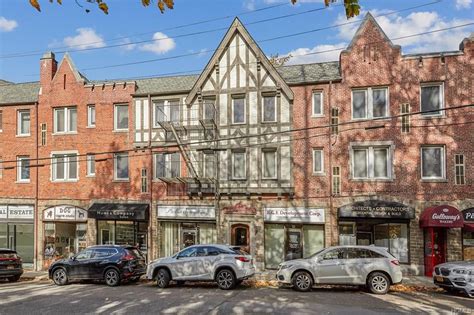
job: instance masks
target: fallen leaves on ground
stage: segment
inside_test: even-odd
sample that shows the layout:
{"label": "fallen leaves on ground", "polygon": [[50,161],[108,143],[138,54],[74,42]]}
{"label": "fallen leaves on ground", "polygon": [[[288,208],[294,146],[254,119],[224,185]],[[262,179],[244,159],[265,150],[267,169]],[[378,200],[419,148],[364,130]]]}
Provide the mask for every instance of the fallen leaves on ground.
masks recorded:
{"label": "fallen leaves on ground", "polygon": [[415,285],[397,284],[399,285],[395,285],[391,286],[390,291],[393,292],[409,293],[412,292],[445,292],[442,288],[426,286],[419,285]]}

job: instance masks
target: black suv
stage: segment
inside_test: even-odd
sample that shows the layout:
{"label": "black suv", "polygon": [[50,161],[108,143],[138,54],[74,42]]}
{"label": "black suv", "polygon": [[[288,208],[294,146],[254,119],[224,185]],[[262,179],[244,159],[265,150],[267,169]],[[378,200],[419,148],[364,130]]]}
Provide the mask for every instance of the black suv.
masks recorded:
{"label": "black suv", "polygon": [[0,278],[5,279],[5,278],[12,282],[18,281],[23,273],[22,260],[15,250],[0,248]]}
{"label": "black suv", "polygon": [[73,280],[105,280],[106,284],[110,286],[117,286],[123,281],[136,282],[145,273],[146,269],[145,259],[141,252],[134,247],[129,246],[109,245],[98,245],[89,247],[69,259],[58,260],[51,265],[49,269],[49,278],[53,280],[56,285],[64,285]]}

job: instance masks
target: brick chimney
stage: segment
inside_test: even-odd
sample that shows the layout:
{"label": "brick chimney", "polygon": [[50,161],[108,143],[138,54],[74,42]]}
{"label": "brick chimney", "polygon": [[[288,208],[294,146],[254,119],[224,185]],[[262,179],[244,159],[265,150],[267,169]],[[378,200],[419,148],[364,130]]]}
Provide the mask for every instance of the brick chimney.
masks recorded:
{"label": "brick chimney", "polygon": [[57,62],[55,59],[55,54],[52,52],[46,52],[42,57],[40,60],[40,84],[41,88],[49,88],[52,80],[57,70]]}

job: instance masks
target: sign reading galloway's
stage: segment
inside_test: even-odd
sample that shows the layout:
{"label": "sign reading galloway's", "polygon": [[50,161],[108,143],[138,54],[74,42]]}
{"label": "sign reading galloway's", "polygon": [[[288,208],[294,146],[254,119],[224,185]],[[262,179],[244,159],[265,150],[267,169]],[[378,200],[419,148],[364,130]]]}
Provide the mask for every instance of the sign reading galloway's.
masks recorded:
{"label": "sign reading galloway's", "polygon": [[264,208],[264,222],[281,222],[304,223],[325,223],[325,214],[324,209],[314,208],[305,208]]}
{"label": "sign reading galloway's", "polygon": [[403,219],[413,219],[415,216],[415,209],[401,203],[388,201],[378,200],[367,200],[363,201],[357,202],[340,207],[338,213],[339,218],[380,218]]}
{"label": "sign reading galloway's", "polygon": [[167,219],[215,219],[215,207],[199,206],[165,206],[157,205],[157,214],[158,218]]}
{"label": "sign reading galloway's", "polygon": [[32,205],[0,205],[0,219],[19,219],[24,220],[22,219],[30,220],[34,219],[34,206]]}

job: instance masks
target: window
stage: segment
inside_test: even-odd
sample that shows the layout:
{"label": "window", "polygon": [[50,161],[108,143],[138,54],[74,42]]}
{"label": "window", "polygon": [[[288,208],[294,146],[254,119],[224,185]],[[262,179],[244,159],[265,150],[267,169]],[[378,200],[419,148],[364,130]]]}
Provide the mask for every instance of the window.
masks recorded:
{"label": "window", "polygon": [[456,154],[455,157],[455,184],[458,185],[464,185],[465,183],[465,162],[464,155],[462,154]]}
{"label": "window", "polygon": [[1,155],[0,157],[0,180],[3,176],[3,166],[4,168],[3,164],[3,161]]}
{"label": "window", "polygon": [[336,166],[332,168],[332,191],[333,195],[339,195],[341,192],[341,174],[340,167],[338,166]]}
{"label": "window", "polygon": [[324,159],[323,150],[321,149],[313,149],[313,173],[318,174],[323,174],[324,172]]}
{"label": "window", "polygon": [[17,181],[20,182],[29,182],[30,180],[30,161],[29,156],[21,156],[17,157]]}
{"label": "window", "polygon": [[421,148],[421,157],[422,179],[445,179],[445,154],[443,146],[427,146]]}
{"label": "window", "polygon": [[339,116],[339,112],[338,108],[332,108],[331,113],[331,133],[333,134],[337,134],[338,132]]}
{"label": "window", "polygon": [[129,160],[128,153],[118,153],[114,155],[114,179],[117,180],[128,180],[129,178]]}
{"label": "window", "polygon": [[124,104],[125,105],[115,105],[114,124],[114,130],[119,131],[129,130],[128,129],[128,123],[129,118],[128,113],[128,105]]}
{"label": "window", "polygon": [[430,83],[426,84],[422,84],[420,88],[421,88],[421,112],[430,111],[422,114],[424,116],[438,116],[442,115],[442,111],[438,109],[444,108],[444,85],[441,83]]}
{"label": "window", "polygon": [[387,147],[376,147],[354,147],[352,150],[352,166],[353,170],[352,179],[368,179],[370,178],[381,179],[391,178],[391,166],[390,149]]}
{"label": "window", "polygon": [[54,133],[72,133],[77,132],[77,111],[76,107],[63,107],[54,109]]}
{"label": "window", "polygon": [[334,249],[327,252],[323,255],[323,260],[330,260],[343,259],[344,249]]}
{"label": "window", "polygon": [[95,105],[88,105],[87,108],[87,126],[90,127],[95,127],[96,123],[96,118]]}
{"label": "window", "polygon": [[177,255],[180,257],[195,257],[197,253],[197,247],[190,247],[192,248],[187,248],[182,251]]}
{"label": "window", "polygon": [[264,122],[276,122],[276,97],[274,96],[263,96],[262,120]]}
{"label": "window", "polygon": [[78,178],[78,164],[77,153],[52,153],[52,181],[76,181]]}
{"label": "window", "polygon": [[86,156],[87,170],[87,176],[93,177],[94,175],[95,177],[95,155],[93,154],[89,154]]}
{"label": "window", "polygon": [[232,178],[235,179],[245,179],[246,177],[246,153],[244,152],[233,152],[232,155]]}
{"label": "window", "polygon": [[3,113],[0,109],[0,132],[4,131],[3,130]]}
{"label": "window", "polygon": [[204,177],[209,178],[214,178],[214,167],[215,169],[214,160],[214,154],[205,154],[203,155],[204,159]]}
{"label": "window", "polygon": [[401,112],[402,116],[401,117],[401,132],[404,133],[409,133],[410,131],[410,115],[409,117],[410,111],[410,104],[406,104],[406,103],[401,105]]}
{"label": "window", "polygon": [[30,134],[30,111],[28,110],[21,110],[19,111],[18,112],[18,120],[17,127],[18,125],[17,135],[20,136],[29,136]]}
{"label": "window", "polygon": [[374,245],[388,248],[389,253],[396,257],[400,262],[405,263],[409,263],[408,233],[409,229],[407,224],[401,223],[392,223],[388,224],[380,224],[374,226]]}
{"label": "window", "polygon": [[265,149],[267,150],[263,150],[262,154],[263,158],[263,172],[262,177],[265,179],[276,179],[277,177],[277,153],[275,149],[270,149],[272,150]]}
{"label": "window", "polygon": [[179,151],[174,153],[161,153],[155,154],[155,178],[171,178],[180,177],[180,170],[181,166],[180,159],[180,155]]}
{"label": "window", "polygon": [[141,173],[141,192],[143,193],[147,193],[148,189],[147,180],[147,170],[146,168],[142,168]]}
{"label": "window", "polygon": [[204,104],[203,102],[204,107],[203,112],[203,118],[207,120],[213,120],[216,118],[215,101],[214,99],[204,99]]}
{"label": "window", "polygon": [[46,123],[42,123],[41,126],[41,145],[44,146],[46,145],[47,129],[47,125]]}
{"label": "window", "polygon": [[322,116],[323,114],[323,92],[321,91],[314,91],[312,97],[312,115],[315,116]]}
{"label": "window", "polygon": [[159,100],[154,102],[154,127],[159,127],[160,122],[180,122],[180,106],[179,99],[174,100]]}
{"label": "window", "polygon": [[388,117],[388,88],[368,88],[366,89],[358,89],[352,91],[352,118],[355,119],[378,118],[383,117]]}
{"label": "window", "polygon": [[245,98],[243,97],[236,97],[232,99],[232,122],[235,124],[241,124],[245,123]]}

